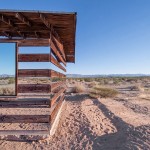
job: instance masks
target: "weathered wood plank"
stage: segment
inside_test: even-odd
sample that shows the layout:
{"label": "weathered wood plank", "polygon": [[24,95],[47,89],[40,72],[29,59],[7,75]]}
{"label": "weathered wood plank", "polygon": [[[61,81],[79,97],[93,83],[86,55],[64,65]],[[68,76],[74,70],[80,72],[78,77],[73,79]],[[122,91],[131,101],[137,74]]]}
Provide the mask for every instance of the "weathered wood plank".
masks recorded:
{"label": "weathered wood plank", "polygon": [[48,84],[19,84],[18,87],[18,93],[50,93],[51,89],[51,86]]}
{"label": "weathered wood plank", "polygon": [[51,75],[51,74],[50,70],[46,69],[19,69],[18,72],[18,76],[21,77],[50,77]]}
{"label": "weathered wood plank", "polygon": [[49,123],[49,115],[0,115],[0,123]]}
{"label": "weathered wood plank", "polygon": [[50,122],[52,125],[53,121],[54,121],[59,109],[61,106],[65,96],[63,94],[60,98],[60,99],[57,104],[53,110],[50,115]]}
{"label": "weathered wood plank", "polygon": [[64,85],[66,83],[64,82],[54,82],[56,83],[51,83],[51,92],[52,92],[59,87]]}
{"label": "weathered wood plank", "polygon": [[[49,134],[49,130],[0,130],[0,135],[48,135]],[[1,136],[0,138],[1,140]]]}
{"label": "weathered wood plank", "polygon": [[63,89],[60,89],[58,93],[54,94],[54,95],[51,100],[50,103],[51,108],[52,107],[59,97],[64,93],[66,89],[65,88],[61,88]]}
{"label": "weathered wood plank", "polygon": [[[3,43],[7,42],[8,43],[12,43],[13,42],[18,43],[18,46],[21,47],[36,46],[41,46],[41,47],[45,46],[49,47],[49,39],[0,39],[0,42]],[[31,31],[34,32],[36,31]]]}
{"label": "weathered wood plank", "polygon": [[66,58],[64,50],[63,45],[60,41],[59,39],[58,41],[58,38],[55,32],[53,32],[52,37],[54,41],[54,42],[60,51],[65,61],[66,61]]}
{"label": "weathered wood plank", "polygon": [[0,96],[0,101],[7,100],[16,100],[18,98],[15,96]]}
{"label": "weathered wood plank", "polygon": [[43,108],[49,107],[50,103],[49,100],[43,99],[42,98],[39,100],[35,100],[37,99],[32,100],[28,99],[29,100],[23,100],[9,101],[0,101],[0,108],[34,108],[37,107],[35,108],[39,107],[39,108],[43,107],[41,108],[45,107]]}
{"label": "weathered wood plank", "polygon": [[19,48],[18,47],[18,43],[16,43],[15,46],[16,59],[15,66],[15,93],[17,97],[18,94],[18,52]]}
{"label": "weathered wood plank", "polygon": [[[20,42],[18,43],[19,47],[35,46],[45,46],[49,47],[49,40],[45,39],[37,39],[39,40],[35,39],[32,39],[28,40],[30,39],[27,39],[23,40],[17,40]],[[11,41],[11,40],[10,39],[10,41]]]}
{"label": "weathered wood plank", "polygon": [[67,76],[62,73],[52,70],[50,70],[51,77],[53,78],[54,77],[61,78],[65,78]]}
{"label": "weathered wood plank", "polygon": [[48,54],[19,54],[18,57],[18,62],[49,62],[50,60],[50,55]]}
{"label": "weathered wood plank", "polygon": [[49,69],[19,69],[18,72],[18,76],[21,77],[51,77],[54,78],[52,77],[64,78],[67,76],[59,72]]}
{"label": "weathered wood plank", "polygon": [[56,57],[57,59],[58,57],[58,60],[64,64],[66,67],[66,62],[61,55],[53,39],[52,40],[51,38],[50,43],[51,50]]}
{"label": "weathered wood plank", "polygon": [[31,27],[31,24],[29,20],[20,13],[16,13],[15,16],[17,18],[22,22],[24,23],[30,27]]}
{"label": "weathered wood plank", "polygon": [[51,54],[50,56],[50,62],[54,64],[56,66],[61,69],[65,72],[66,72],[66,69],[54,58]]}

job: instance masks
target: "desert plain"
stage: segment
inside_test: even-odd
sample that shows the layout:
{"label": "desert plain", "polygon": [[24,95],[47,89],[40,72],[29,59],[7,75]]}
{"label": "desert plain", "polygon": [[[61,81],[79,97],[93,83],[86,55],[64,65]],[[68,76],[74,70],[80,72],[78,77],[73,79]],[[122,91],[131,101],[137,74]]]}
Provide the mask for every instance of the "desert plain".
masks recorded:
{"label": "desert plain", "polygon": [[[57,129],[53,136],[47,136],[37,140],[28,140],[28,137],[22,136],[14,140],[1,136],[0,145],[0,150],[43,150],[68,150],[72,149],[81,150],[85,149],[86,150],[131,150],[135,149],[140,150],[146,150],[150,149],[150,77],[111,77],[107,78],[67,78],[67,91],[65,97],[65,102],[62,109],[61,115]],[[46,129],[49,127],[45,124],[31,123],[0,123],[0,130],[19,130],[35,130]],[[34,115],[41,114],[48,114],[50,109],[44,108],[0,108],[0,115],[15,114],[30,114]]]}

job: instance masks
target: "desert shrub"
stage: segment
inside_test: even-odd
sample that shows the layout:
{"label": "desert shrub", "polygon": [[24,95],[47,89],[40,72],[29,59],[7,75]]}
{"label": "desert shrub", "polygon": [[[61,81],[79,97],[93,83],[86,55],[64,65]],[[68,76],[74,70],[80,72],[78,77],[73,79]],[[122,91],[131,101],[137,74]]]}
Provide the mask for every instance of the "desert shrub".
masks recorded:
{"label": "desert shrub", "polygon": [[98,98],[98,97],[105,98],[114,98],[118,93],[118,91],[114,89],[101,87],[94,87],[94,88],[90,90],[89,94],[91,97]]}
{"label": "desert shrub", "polygon": [[14,95],[15,93],[14,89],[12,88],[0,88],[0,95]]}
{"label": "desert shrub", "polygon": [[98,83],[94,81],[88,84],[89,89],[90,88],[92,88],[98,85]]}
{"label": "desert shrub", "polygon": [[71,93],[81,93],[85,92],[85,88],[83,84],[78,84],[80,83],[76,84],[73,88],[72,86]]}
{"label": "desert shrub", "polygon": [[91,82],[95,79],[91,78],[84,78],[84,81],[87,82]]}
{"label": "desert shrub", "polygon": [[62,80],[61,78],[51,78],[52,83],[53,82],[56,82]]}
{"label": "desert shrub", "polygon": [[135,85],[130,87],[129,87],[131,91],[139,91],[143,92],[144,90],[145,89],[141,86],[139,85]]}
{"label": "desert shrub", "polygon": [[9,78],[8,80],[8,84],[14,84],[15,82],[15,78]]}

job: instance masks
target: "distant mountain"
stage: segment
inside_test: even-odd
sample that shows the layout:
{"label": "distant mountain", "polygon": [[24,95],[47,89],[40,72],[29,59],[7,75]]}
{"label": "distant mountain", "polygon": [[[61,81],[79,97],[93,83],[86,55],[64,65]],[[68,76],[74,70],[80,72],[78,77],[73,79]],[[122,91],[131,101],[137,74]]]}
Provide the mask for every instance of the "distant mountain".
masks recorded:
{"label": "distant mountain", "polygon": [[139,77],[150,76],[150,74],[106,74],[108,75],[103,74],[93,75],[88,75],[74,74],[67,74],[67,77],[70,78],[91,78],[106,77]]}
{"label": "distant mountain", "polygon": [[13,77],[15,77],[15,75],[4,74],[0,74],[0,78]]}

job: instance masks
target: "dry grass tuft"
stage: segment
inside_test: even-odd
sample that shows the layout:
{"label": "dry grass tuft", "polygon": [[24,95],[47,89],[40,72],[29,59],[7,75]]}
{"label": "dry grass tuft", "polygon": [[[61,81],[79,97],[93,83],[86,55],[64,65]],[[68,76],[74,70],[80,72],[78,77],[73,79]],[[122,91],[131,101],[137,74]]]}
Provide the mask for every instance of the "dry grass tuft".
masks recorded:
{"label": "dry grass tuft", "polygon": [[94,88],[90,90],[89,95],[90,96],[93,98],[99,98],[97,97],[106,98],[115,98],[113,97],[117,96],[118,92],[117,90],[109,88],[100,87],[96,86],[98,87],[94,87]]}
{"label": "dry grass tuft", "polygon": [[14,95],[15,93],[14,89],[12,88],[4,87],[6,88],[2,87],[4,88],[0,88],[0,95]]}
{"label": "dry grass tuft", "polygon": [[144,92],[144,87],[143,87],[139,85],[133,85],[135,86],[131,86],[130,89],[132,91],[137,91]]}
{"label": "dry grass tuft", "polygon": [[98,85],[98,82],[94,81],[88,84],[89,89],[90,88],[92,88]]}
{"label": "dry grass tuft", "polygon": [[85,88],[83,84],[79,83],[81,84],[77,83],[76,83],[74,87],[72,88],[71,93],[84,93],[85,92]]}

